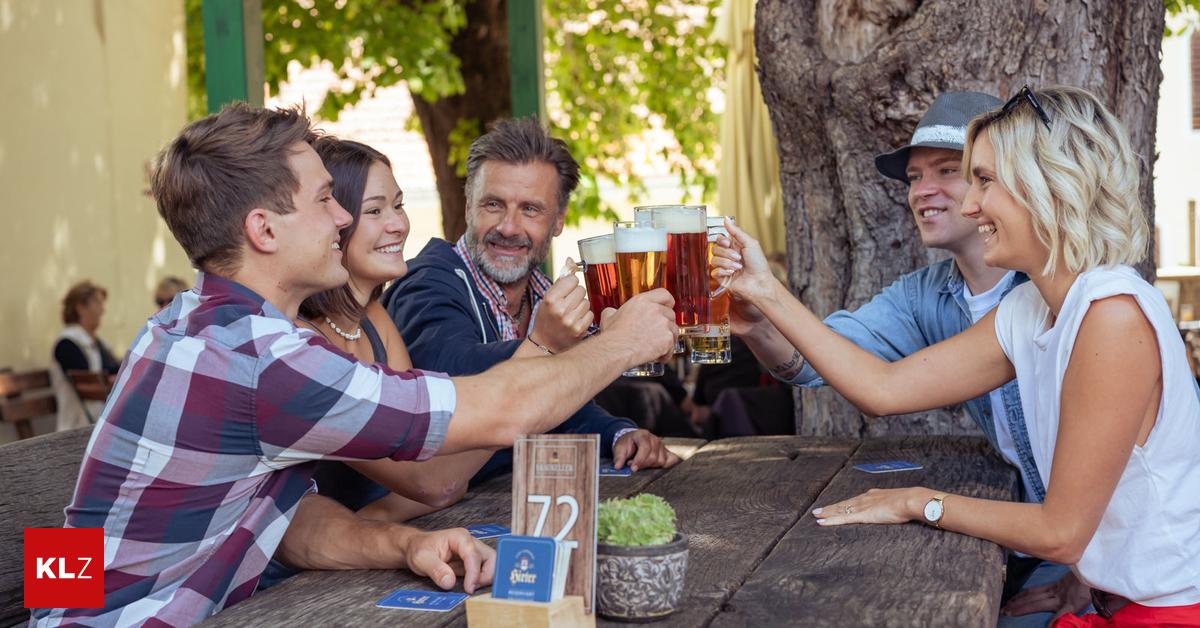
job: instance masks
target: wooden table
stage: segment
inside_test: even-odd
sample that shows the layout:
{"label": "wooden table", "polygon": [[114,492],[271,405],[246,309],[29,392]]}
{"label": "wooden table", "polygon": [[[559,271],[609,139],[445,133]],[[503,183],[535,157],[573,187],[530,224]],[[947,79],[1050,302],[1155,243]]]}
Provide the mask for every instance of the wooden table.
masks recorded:
{"label": "wooden table", "polygon": [[[809,510],[875,487],[923,486],[978,497],[1013,500],[1017,486],[1017,472],[1000,460],[981,437],[910,437],[853,441],[783,436],[728,439],[710,442],[674,439],[667,443],[684,461],[673,469],[642,471],[628,478],[601,477],[601,499],[650,492],[666,498],[676,510],[682,531],[689,536],[690,552],[685,594],[680,611],[655,626],[753,626],[776,625],[837,626],[993,626],[996,620],[1004,570],[1004,551],[992,543],[916,524],[819,528]],[[339,625],[466,626],[464,606],[446,614],[379,609],[373,604],[398,587],[436,590],[430,582],[404,571],[305,572],[214,616],[207,625],[224,626]],[[511,476],[502,476],[474,489],[458,504],[413,522],[428,529],[510,520]],[[925,465],[923,470],[873,475],[853,469],[853,464],[901,459]]]}

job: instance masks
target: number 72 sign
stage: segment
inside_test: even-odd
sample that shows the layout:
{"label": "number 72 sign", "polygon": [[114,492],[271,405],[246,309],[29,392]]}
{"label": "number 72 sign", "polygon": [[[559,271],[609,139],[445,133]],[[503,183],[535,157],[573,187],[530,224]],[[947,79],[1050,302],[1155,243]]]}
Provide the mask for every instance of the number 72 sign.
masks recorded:
{"label": "number 72 sign", "polygon": [[592,613],[595,586],[599,435],[548,434],[519,437],[514,444],[513,506],[512,532],[517,535],[546,536],[565,541],[570,558],[565,594],[583,596],[585,612]]}

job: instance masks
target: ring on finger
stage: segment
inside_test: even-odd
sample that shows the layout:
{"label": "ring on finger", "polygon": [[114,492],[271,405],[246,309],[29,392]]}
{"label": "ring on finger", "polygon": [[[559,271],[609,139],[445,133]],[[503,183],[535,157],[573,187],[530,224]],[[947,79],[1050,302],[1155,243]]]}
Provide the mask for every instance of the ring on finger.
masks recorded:
{"label": "ring on finger", "polygon": [[854,512],[854,510],[853,506],[845,506],[841,511],[845,514],[850,514]]}

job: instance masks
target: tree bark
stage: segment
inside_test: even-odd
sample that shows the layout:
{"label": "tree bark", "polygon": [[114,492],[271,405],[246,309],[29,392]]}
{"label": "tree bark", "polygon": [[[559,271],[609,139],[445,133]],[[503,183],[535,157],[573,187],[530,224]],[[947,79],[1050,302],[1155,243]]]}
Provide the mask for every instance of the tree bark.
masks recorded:
{"label": "tree bark", "polygon": [[508,62],[508,26],[505,0],[473,0],[466,5],[467,24],[451,41],[451,50],[460,59],[465,88],[464,94],[428,101],[419,95],[413,94],[414,107],[429,149],[440,201],[445,238],[453,242],[465,232],[465,178],[458,175],[458,164],[450,161],[453,155],[452,134],[462,121],[475,122],[475,128],[482,132],[493,120],[511,116],[510,73]]}
{"label": "tree bark", "polygon": [[[1143,158],[1141,198],[1153,225],[1152,167],[1164,5],[1158,1],[1071,0],[758,0],[756,20],[756,42],[761,83],[779,141],[791,289],[817,315],[859,306],[899,276],[942,257],[923,248],[907,207],[905,186],[878,175],[872,157],[907,142],[918,120],[939,93],[958,90],[984,91],[1005,99],[1023,86],[1074,85],[1090,90],[1106,102],[1129,129],[1134,148]],[[870,421],[831,389],[799,391],[796,405],[798,434],[853,436],[904,433],[952,433],[975,430],[972,422],[959,412],[935,411],[905,420]],[[1152,244],[1138,270],[1149,279],[1154,275]]]}

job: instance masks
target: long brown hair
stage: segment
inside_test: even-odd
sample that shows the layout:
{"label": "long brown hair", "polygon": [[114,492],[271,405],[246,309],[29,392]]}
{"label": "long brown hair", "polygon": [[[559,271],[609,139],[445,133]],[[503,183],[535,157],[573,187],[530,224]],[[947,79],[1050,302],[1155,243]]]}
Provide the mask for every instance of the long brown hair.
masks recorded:
{"label": "long brown hair", "polygon": [[[317,138],[312,144],[333,179],[332,194],[337,201],[352,217],[352,223],[340,231],[339,245],[343,251],[347,251],[349,242],[359,223],[362,206],[362,199],[370,168],[376,162],[392,167],[388,158],[378,151],[362,143],[325,135]],[[337,316],[356,321],[364,317],[365,309],[356,300],[348,283],[308,297],[301,303],[299,313],[302,318],[313,320],[326,316]],[[378,299],[382,292],[382,286],[377,286],[371,293],[368,302]]]}

